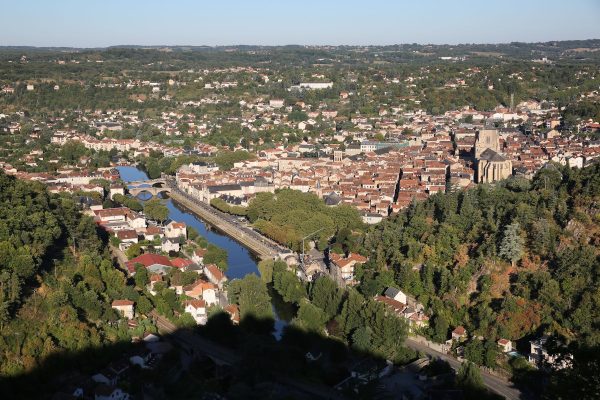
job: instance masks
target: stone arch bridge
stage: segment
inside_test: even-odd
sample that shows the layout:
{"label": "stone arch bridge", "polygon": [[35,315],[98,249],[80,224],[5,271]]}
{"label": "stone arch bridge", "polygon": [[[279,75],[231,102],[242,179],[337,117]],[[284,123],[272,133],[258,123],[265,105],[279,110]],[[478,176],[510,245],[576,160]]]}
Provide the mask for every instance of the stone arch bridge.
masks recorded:
{"label": "stone arch bridge", "polygon": [[131,196],[136,197],[143,193],[148,193],[152,196],[156,196],[162,193],[171,193],[171,189],[166,180],[158,178],[160,179],[149,180],[143,181],[135,181],[129,182],[127,186],[127,190]]}

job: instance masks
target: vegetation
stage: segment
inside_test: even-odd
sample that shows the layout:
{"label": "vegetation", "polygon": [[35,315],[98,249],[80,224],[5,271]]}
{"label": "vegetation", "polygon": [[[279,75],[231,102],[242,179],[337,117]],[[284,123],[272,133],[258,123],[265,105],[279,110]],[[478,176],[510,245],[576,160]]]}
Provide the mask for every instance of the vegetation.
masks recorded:
{"label": "vegetation", "polygon": [[[41,184],[19,181],[0,172],[0,293],[2,309],[0,329],[0,373],[5,377],[31,372],[50,355],[86,351],[93,348],[107,348],[101,356],[91,359],[52,358],[55,364],[50,369],[54,377],[66,370],[90,371],[109,362],[119,351],[118,347],[110,345],[129,336],[127,325],[110,306],[111,300],[128,298],[135,301],[140,296],[126,285],[125,276],[112,265],[104,243],[100,240],[92,219],[81,215],[72,200],[65,196],[50,196]],[[44,387],[23,387],[21,394],[40,392]]]}
{"label": "vegetation", "polygon": [[349,205],[342,205],[335,207],[327,207],[322,200],[312,193],[303,193],[295,190],[284,189],[271,193],[259,193],[250,203],[247,209],[247,217],[261,233],[280,243],[284,244],[295,250],[299,250],[302,245],[302,238],[317,231],[310,239],[316,241],[319,249],[324,249],[327,245],[330,238],[338,231],[344,229],[362,229],[363,225],[357,210]]}
{"label": "vegetation", "polygon": [[144,212],[146,216],[150,219],[161,223],[168,219],[169,212],[167,207],[158,199],[150,199],[144,203]]}
{"label": "vegetation", "polygon": [[491,365],[494,357],[489,343],[501,338],[517,341],[546,332],[561,336],[565,342],[575,341],[581,345],[597,346],[600,342],[600,333],[593,327],[600,323],[600,315],[597,310],[600,276],[598,272],[598,235],[600,231],[598,201],[600,194],[599,163],[580,170],[553,165],[540,171],[530,183],[515,177],[495,186],[481,185],[472,190],[433,196],[425,202],[412,204],[409,208],[369,231],[362,244],[375,255],[360,272],[362,280],[359,289],[367,295],[379,293],[387,286],[397,286],[416,296],[433,315],[428,333],[433,339],[441,342],[447,338],[449,327],[464,325],[470,333],[488,338],[485,344],[478,341],[467,345],[467,357],[478,364]]}

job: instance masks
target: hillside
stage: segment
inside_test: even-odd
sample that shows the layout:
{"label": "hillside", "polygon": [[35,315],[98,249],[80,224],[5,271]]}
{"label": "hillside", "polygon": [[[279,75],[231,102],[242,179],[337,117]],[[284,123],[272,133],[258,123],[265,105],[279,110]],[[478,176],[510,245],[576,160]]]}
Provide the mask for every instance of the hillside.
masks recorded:
{"label": "hillside", "polygon": [[475,189],[434,196],[425,202],[413,205],[370,231],[365,238],[363,247],[377,255],[363,273],[362,291],[369,294],[379,293],[385,286],[396,285],[416,296],[432,311],[433,319],[429,334],[438,341],[446,340],[449,328],[462,325],[471,333],[493,340],[504,338],[517,341],[526,346],[528,338],[538,336],[544,332],[557,334],[568,342],[575,339],[580,345],[598,345],[600,341],[599,323],[600,277],[598,244],[600,240],[600,165],[596,164],[582,170],[570,169],[552,165],[540,171],[531,182],[519,179],[511,179],[494,186],[479,185]]}
{"label": "hillside", "polygon": [[[22,397],[35,397],[32,391],[44,391],[44,385],[66,370],[89,371],[110,360],[119,349],[113,346],[95,357],[81,357],[70,359],[68,355],[83,351],[93,351],[130,336],[126,325],[109,323],[118,321],[119,317],[110,305],[112,300],[132,295],[125,284],[125,276],[113,267],[105,246],[97,234],[95,225],[91,218],[81,215],[70,197],[51,196],[43,185],[19,180],[0,172],[0,297],[2,308],[0,328],[0,377],[9,378],[29,374],[44,362],[46,371],[52,371],[51,375],[27,376],[27,387],[23,388]],[[10,392],[17,391],[13,385]],[[34,380],[40,385],[31,385]]]}

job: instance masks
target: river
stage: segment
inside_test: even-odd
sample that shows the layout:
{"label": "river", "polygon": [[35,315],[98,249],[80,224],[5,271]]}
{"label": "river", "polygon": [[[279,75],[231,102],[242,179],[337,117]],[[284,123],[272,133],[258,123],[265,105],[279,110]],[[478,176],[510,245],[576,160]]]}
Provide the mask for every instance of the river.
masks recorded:
{"label": "river", "polygon": [[[253,273],[259,275],[257,264],[258,259],[246,248],[233,239],[212,228],[210,225],[169,198],[165,198],[164,201],[169,211],[169,218],[179,222],[183,222],[197,230],[199,234],[206,238],[208,242],[220,247],[226,250],[228,255],[228,269],[226,274],[229,279],[242,278],[248,274]],[[279,340],[284,328],[289,322],[290,317],[289,306],[280,299],[274,297],[279,295],[271,290],[272,301],[275,319],[274,328],[274,336]],[[127,166],[121,166],[116,168],[118,169],[122,180],[125,182],[138,181],[143,181],[149,179],[145,172],[135,167]],[[148,198],[141,198],[142,201]]]}

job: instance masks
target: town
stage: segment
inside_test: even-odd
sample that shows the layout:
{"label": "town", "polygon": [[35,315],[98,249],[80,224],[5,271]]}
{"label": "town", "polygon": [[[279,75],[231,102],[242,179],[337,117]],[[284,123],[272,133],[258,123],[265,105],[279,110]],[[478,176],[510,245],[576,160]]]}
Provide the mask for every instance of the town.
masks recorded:
{"label": "town", "polygon": [[[14,185],[26,184],[47,194],[52,211],[73,203],[79,230],[74,235],[66,218],[53,262],[87,265],[65,279],[86,292],[73,309],[90,322],[88,304],[106,303],[108,310],[88,324],[103,333],[98,345],[119,339],[127,351],[99,358],[81,373],[65,373],[51,382],[54,398],[130,399],[184,397],[203,392],[218,398],[242,398],[251,391],[276,398],[343,398],[369,394],[373,384],[395,398],[427,399],[438,398],[529,398],[549,376],[575,370],[578,354],[566,344],[595,340],[593,330],[577,310],[594,308],[582,276],[596,283],[589,266],[597,262],[595,171],[600,153],[600,80],[597,55],[598,40],[559,43],[560,51],[532,43],[525,56],[506,45],[506,59],[473,47],[301,47],[297,49],[229,47],[208,52],[161,51],[153,48],[0,54],[0,157],[1,183],[15,196],[28,192]],[[58,301],[44,291],[65,290],[51,283],[33,291],[44,301]],[[251,377],[246,374],[260,358],[264,370]],[[89,235],[102,242],[96,251],[85,246]],[[2,373],[27,372],[17,361]],[[410,62],[389,65],[398,56],[412,57]],[[48,333],[47,348],[63,342]],[[301,64],[301,69],[288,62],[288,50]],[[570,311],[559,317],[554,312],[560,304]],[[239,393],[229,389],[239,379]],[[583,52],[591,59],[574,58]],[[3,285],[0,295],[10,297]]]}

